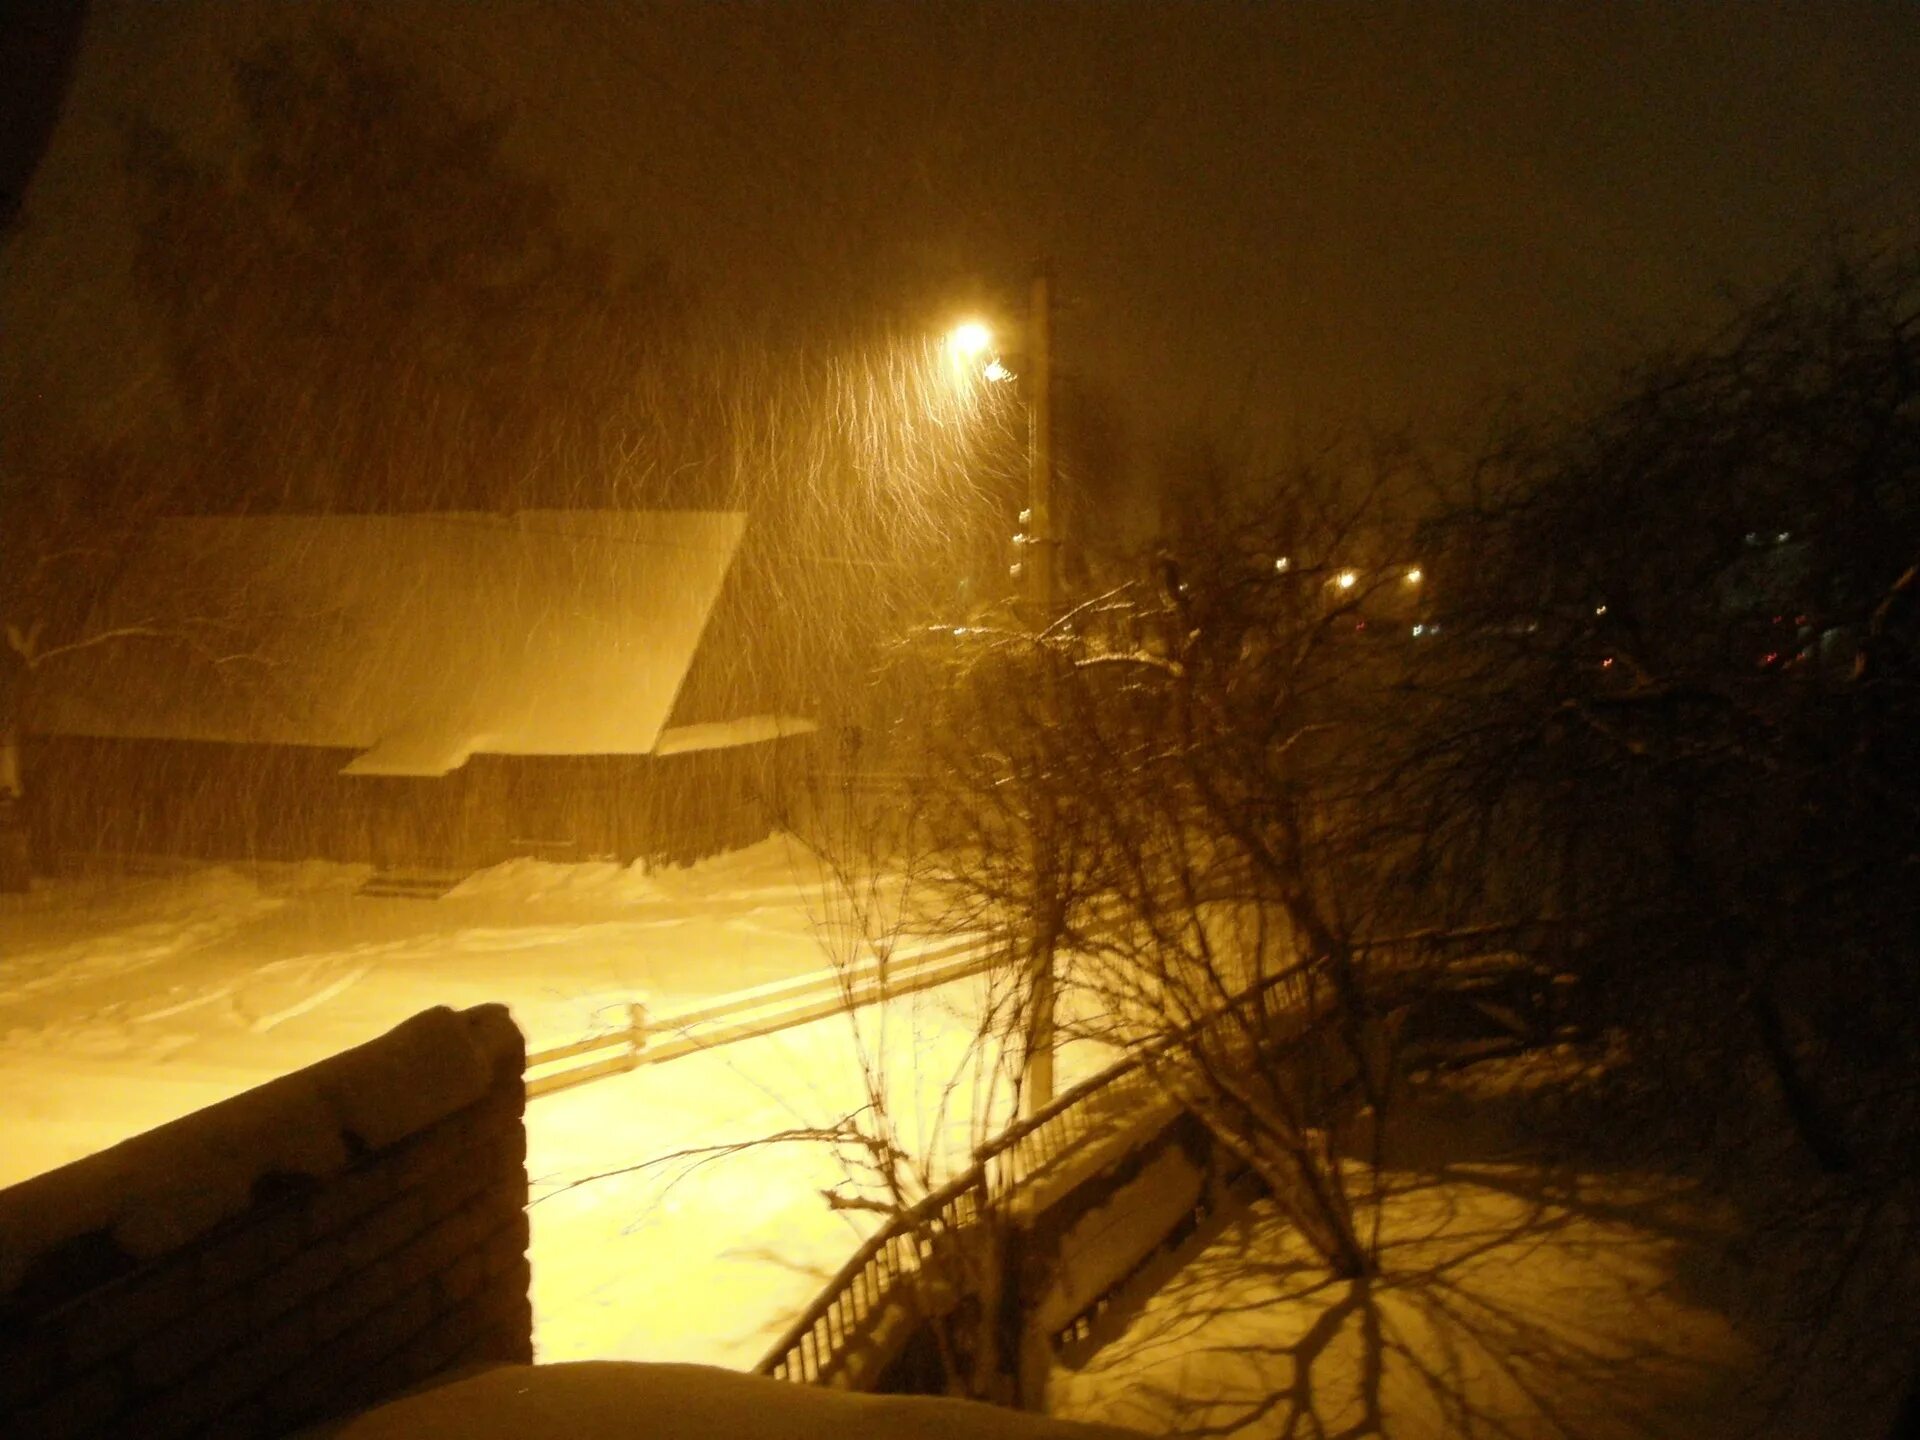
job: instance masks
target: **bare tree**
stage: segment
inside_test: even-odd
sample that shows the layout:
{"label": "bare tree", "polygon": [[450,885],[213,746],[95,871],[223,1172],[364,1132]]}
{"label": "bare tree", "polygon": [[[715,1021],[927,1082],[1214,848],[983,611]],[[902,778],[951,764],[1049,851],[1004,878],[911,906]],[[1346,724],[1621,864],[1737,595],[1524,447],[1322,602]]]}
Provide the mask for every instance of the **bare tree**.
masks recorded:
{"label": "bare tree", "polygon": [[227,163],[204,163],[174,136],[142,120],[126,125],[126,166],[138,224],[133,270],[163,346],[179,422],[169,444],[197,468],[194,499],[207,511],[379,511],[605,504],[614,453],[642,440],[650,412],[625,402],[640,375],[671,369],[685,301],[659,264],[620,271],[602,246],[563,225],[553,187],[519,170],[504,154],[510,116],[480,111],[329,26],[319,24],[297,44],[269,44],[235,59],[229,73],[245,136]]}
{"label": "bare tree", "polygon": [[832,1126],[831,1144],[845,1178],[823,1196],[832,1209],[871,1213],[924,1249],[929,1262],[899,1281],[907,1310],[930,1343],[946,1393],[1005,1402],[1012,1398],[1003,1306],[1012,1218],[982,1186],[967,1189],[964,1226],[937,1202],[951,1183],[973,1174],[976,1152],[1018,1114],[1022,1078],[1019,1036],[1026,1011],[1024,971],[990,936],[981,936],[982,966],[953,988],[905,994],[895,987],[927,944],[967,934],[966,921],[949,908],[926,821],[929,793],[901,771],[848,748],[786,775],[775,800],[779,822],[821,879],[814,931],[838,981],[847,1018],[848,1057],[859,1073],[860,1103]]}
{"label": "bare tree", "polygon": [[1371,453],[1361,483],[1333,459],[1268,485],[1258,506],[1190,529],[1182,547],[1142,566],[1142,575],[1076,605],[1039,636],[988,622],[937,637],[915,657],[937,702],[919,742],[945,881],[970,923],[1022,945],[1028,915],[1051,909],[1059,918],[1071,1030],[1136,1050],[1274,1195],[1334,1271],[1351,1277],[1373,1269],[1375,1237],[1350,1185],[1351,1118],[1365,1113],[1376,1137],[1393,1095],[1395,1010],[1406,976],[1389,972],[1384,937],[1440,916],[1416,873],[1417,835],[1390,802],[1403,717],[1392,704],[1424,578],[1389,519],[1388,483],[1404,477],[1404,455]]}

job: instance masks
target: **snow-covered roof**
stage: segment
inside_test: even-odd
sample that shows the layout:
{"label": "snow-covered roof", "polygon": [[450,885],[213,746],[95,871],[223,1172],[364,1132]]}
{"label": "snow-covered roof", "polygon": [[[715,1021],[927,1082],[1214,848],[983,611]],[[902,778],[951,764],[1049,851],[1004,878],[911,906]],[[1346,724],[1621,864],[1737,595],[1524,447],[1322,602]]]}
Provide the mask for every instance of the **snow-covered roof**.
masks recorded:
{"label": "snow-covered roof", "polygon": [[719,749],[811,734],[817,731],[817,722],[807,718],[774,714],[752,714],[725,721],[703,722],[667,728],[660,735],[653,753],[663,756]]}
{"label": "snow-covered roof", "polygon": [[457,768],[472,754],[644,754],[654,752],[744,534],[746,517],[738,512],[529,511],[507,516],[476,513],[168,518],[155,525],[93,617],[93,629],[158,632],[78,652],[47,672],[34,726],[45,733],[333,747],[358,750],[350,774],[438,775]]}

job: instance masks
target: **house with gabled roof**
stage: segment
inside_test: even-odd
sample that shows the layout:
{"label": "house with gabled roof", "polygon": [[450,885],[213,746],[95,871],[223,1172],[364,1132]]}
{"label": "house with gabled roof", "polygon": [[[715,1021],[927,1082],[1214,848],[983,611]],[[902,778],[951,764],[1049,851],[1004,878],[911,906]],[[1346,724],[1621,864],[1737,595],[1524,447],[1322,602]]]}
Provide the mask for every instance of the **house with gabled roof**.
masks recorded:
{"label": "house with gabled roof", "polygon": [[46,852],[365,861],[388,870],[462,871],[520,854],[680,864],[766,835],[770,769],[813,728],[809,718],[778,711],[749,650],[761,639],[737,577],[748,520],[739,512],[532,511],[508,514],[178,516],[160,521],[133,552],[90,623],[94,631],[147,637],[87,648],[47,680],[30,717],[30,815]]}

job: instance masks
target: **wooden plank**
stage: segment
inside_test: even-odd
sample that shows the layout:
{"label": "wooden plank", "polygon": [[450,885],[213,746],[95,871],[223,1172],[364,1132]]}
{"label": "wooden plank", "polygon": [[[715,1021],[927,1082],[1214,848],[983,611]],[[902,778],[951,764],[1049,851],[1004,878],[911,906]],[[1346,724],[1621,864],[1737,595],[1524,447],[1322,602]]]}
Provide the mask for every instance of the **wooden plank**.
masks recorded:
{"label": "wooden plank", "polygon": [[609,1075],[630,1071],[637,1067],[641,1058],[629,1051],[619,1055],[568,1070],[529,1079],[525,1083],[525,1094],[531,1098],[569,1088]]}
{"label": "wooden plank", "polygon": [[650,1042],[642,1058],[648,1063],[657,1063],[712,1048],[759,1038],[883,1000],[908,995],[976,974],[989,967],[989,955],[967,955],[918,970],[882,985],[871,979],[854,983],[849,992],[838,991],[829,997],[808,1004],[700,1033],[665,1034],[666,1021],[658,1022],[651,1032]]}
{"label": "wooden plank", "polygon": [[[887,983],[880,984],[878,962],[867,961],[853,976],[824,972],[737,995],[719,1004],[650,1021],[636,1007],[635,1022],[628,1030],[612,1031],[536,1052],[527,1057],[526,1095],[532,1098],[636,1068],[771,1034],[891,998],[908,995],[982,972],[991,964],[992,954],[969,938],[888,966]],[[618,1047],[622,1054],[568,1070],[543,1074],[532,1073],[563,1061]],[[713,1026],[712,1021],[742,1014],[753,1018]],[[781,1007],[757,1016],[752,1012]]]}
{"label": "wooden plank", "polygon": [[[856,983],[878,973],[878,961],[867,957],[845,971],[835,968],[776,982],[730,995],[720,1002],[658,1018],[655,1028],[687,1028],[736,1015],[745,1010],[782,1002],[804,1000],[820,994],[839,995],[850,980]],[[982,944],[978,938],[970,937],[892,961],[887,967],[890,975],[904,981],[922,967],[975,951]]]}
{"label": "wooden plank", "polygon": [[526,1058],[525,1069],[531,1071],[541,1066],[615,1046],[628,1046],[634,1038],[628,1029],[607,1032],[530,1054]]}

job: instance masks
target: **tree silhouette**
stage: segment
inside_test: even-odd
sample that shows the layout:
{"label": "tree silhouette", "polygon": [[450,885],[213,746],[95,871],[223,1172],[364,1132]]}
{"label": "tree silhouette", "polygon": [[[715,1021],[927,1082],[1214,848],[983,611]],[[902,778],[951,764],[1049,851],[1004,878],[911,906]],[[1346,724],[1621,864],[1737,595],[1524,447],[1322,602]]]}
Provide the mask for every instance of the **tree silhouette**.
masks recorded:
{"label": "tree silhouette", "polygon": [[195,469],[204,508],[397,510],[604,502],[614,469],[606,461],[635,447],[637,377],[660,358],[681,306],[660,267],[621,276],[605,252],[566,233],[552,188],[516,172],[504,157],[505,115],[472,113],[422,77],[376,59],[346,38],[320,29],[307,44],[270,46],[235,63],[231,76],[245,127],[244,147],[232,164],[200,163],[172,136],[141,120],[127,125],[127,165],[140,212],[135,275],[160,322],[181,415],[180,462]]}

